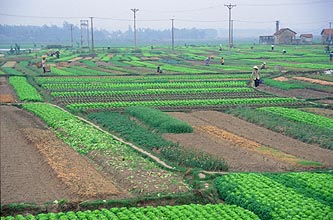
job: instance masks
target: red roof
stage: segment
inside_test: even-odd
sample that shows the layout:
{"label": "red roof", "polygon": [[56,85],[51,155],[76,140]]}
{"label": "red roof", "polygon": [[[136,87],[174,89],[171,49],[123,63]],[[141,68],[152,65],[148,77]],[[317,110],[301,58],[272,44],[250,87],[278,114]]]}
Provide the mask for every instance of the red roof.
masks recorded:
{"label": "red roof", "polygon": [[333,29],[323,29],[321,33],[321,35],[333,35]]}
{"label": "red roof", "polygon": [[311,38],[313,38],[313,35],[311,34],[301,34],[300,37]]}
{"label": "red roof", "polygon": [[286,31],[289,31],[295,34],[296,36],[297,33],[288,28],[283,28],[281,29],[275,33],[273,34],[275,35],[279,35]]}

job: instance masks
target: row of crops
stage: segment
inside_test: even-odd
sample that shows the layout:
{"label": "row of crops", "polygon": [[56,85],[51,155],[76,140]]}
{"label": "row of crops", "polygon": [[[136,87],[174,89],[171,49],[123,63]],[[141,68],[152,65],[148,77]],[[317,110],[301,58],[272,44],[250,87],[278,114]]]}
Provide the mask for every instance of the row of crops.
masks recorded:
{"label": "row of crops", "polygon": [[41,214],[35,216],[31,215],[26,216],[18,215],[15,218],[11,216],[7,217],[1,217],[1,220],[54,220],[58,219],[63,220],[82,220],[86,219],[95,220],[125,220],[129,219],[146,220],[160,220],[164,219],[191,220],[201,219],[218,220],[232,219],[245,220],[255,220],[259,219],[258,216],[251,212],[240,207],[232,205],[224,205],[220,204],[216,205],[207,204],[209,205],[189,204],[191,205],[173,206],[146,207],[136,208],[115,208],[89,211],[68,212]]}
{"label": "row of crops", "polygon": [[230,204],[238,205],[255,213],[262,219],[333,219],[333,208],[332,204],[333,194],[333,184],[332,186],[333,176],[331,173],[298,173],[276,174],[240,173],[233,173],[217,178],[215,182],[221,198]]}
{"label": "row of crops", "polygon": [[[171,76],[119,77],[103,77],[99,78],[87,77],[68,78],[66,77],[40,77],[36,78],[36,82],[45,90],[50,94],[55,103],[64,106],[73,111],[88,111],[112,109],[122,109],[132,106],[140,106],[164,108],[203,108],[207,107],[216,108],[224,108],[229,106],[244,105],[256,106],[277,105],[301,105],[302,103],[298,100],[290,98],[277,98],[270,94],[261,92],[247,86],[246,78],[248,74],[236,74],[234,75],[216,75],[174,76],[173,81]],[[241,80],[232,78],[240,75]]]}

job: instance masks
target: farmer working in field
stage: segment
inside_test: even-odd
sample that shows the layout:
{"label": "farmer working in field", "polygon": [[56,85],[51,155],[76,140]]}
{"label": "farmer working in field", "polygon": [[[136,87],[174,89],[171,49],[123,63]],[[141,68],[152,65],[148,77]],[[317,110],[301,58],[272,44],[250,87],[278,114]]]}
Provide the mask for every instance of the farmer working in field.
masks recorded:
{"label": "farmer working in field", "polygon": [[254,83],[255,87],[258,87],[259,86],[260,76],[259,70],[257,66],[254,66],[253,68],[252,77],[253,81],[254,79]]}
{"label": "farmer working in field", "polygon": [[212,58],[213,59],[212,57],[207,57],[205,60],[205,65],[209,65]]}
{"label": "farmer working in field", "polygon": [[223,65],[224,65],[224,58],[222,57],[220,61],[220,64]]}
{"label": "farmer working in field", "polygon": [[266,62],[263,62],[261,65],[260,70],[266,69]]}
{"label": "farmer working in field", "polygon": [[41,64],[42,62],[43,73],[46,73],[46,58],[44,57],[43,56],[42,60]]}

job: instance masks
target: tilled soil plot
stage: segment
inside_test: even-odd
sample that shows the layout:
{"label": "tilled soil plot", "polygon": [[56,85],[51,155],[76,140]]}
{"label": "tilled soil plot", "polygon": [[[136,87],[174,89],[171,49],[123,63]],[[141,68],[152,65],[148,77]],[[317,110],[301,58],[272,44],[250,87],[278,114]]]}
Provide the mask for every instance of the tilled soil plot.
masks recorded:
{"label": "tilled soil plot", "polygon": [[70,192],[66,188],[53,174],[50,168],[45,162],[34,146],[27,141],[23,136],[20,129],[25,128],[31,128],[46,129],[42,122],[33,118],[32,116],[21,110],[14,107],[4,106],[0,106],[1,118],[1,200],[1,204],[28,202],[43,203],[48,201],[52,201],[56,199],[69,198]]}
{"label": "tilled soil plot", "polygon": [[[319,162],[327,167],[333,167],[333,151],[323,149],[317,146],[307,144],[253,124],[224,113],[213,111],[198,111],[190,113],[173,112],[169,114],[185,121],[194,126],[214,126],[217,128],[223,129],[247,140],[258,143],[264,146],[280,152],[279,154],[285,154],[302,159],[306,160]],[[165,134],[166,138],[177,142],[186,147],[198,149],[202,150],[214,155],[222,156],[228,163],[231,171],[281,171],[303,169],[309,168],[295,166],[294,164],[284,160],[280,160],[278,153],[276,158],[269,156],[265,153],[259,153],[246,147],[242,147],[235,142],[232,143],[224,138],[218,138],[200,129],[195,129],[193,134]]]}
{"label": "tilled soil plot", "polygon": [[45,125],[42,121],[27,112],[12,106],[0,106],[1,120],[1,204],[17,203],[24,202],[32,202],[37,204],[41,204],[55,200],[65,199],[70,202],[86,199],[99,198],[116,196],[121,194],[111,181],[100,173],[85,159],[75,152],[68,146],[57,138]]}

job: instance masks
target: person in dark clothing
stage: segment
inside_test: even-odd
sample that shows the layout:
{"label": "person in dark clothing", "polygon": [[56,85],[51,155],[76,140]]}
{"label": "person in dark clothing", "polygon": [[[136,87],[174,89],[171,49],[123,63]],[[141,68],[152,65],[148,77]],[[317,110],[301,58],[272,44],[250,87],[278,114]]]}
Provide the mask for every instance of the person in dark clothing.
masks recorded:
{"label": "person in dark clothing", "polygon": [[158,65],[157,68],[157,73],[162,73],[163,72],[160,65]]}

